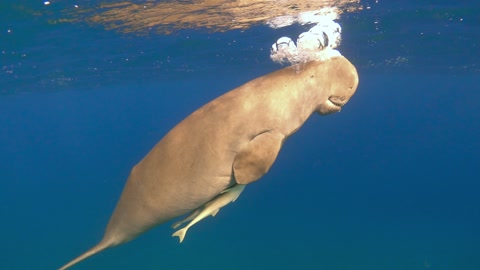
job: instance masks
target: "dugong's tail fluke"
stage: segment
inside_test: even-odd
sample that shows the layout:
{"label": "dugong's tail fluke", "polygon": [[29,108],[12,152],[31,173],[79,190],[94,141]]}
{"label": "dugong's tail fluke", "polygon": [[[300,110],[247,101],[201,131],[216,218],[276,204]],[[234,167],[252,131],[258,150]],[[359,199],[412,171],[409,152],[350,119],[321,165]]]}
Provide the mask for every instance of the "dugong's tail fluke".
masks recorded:
{"label": "dugong's tail fluke", "polygon": [[67,269],[81,261],[104,250],[112,246],[114,246],[108,241],[102,241],[95,246],[78,257],[68,263],[60,268],[59,269],[59,270],[63,270]]}
{"label": "dugong's tail fluke", "polygon": [[180,243],[182,243],[188,229],[188,227],[186,227],[177,231],[173,234],[172,233],[172,237],[176,236],[180,237],[179,238]]}

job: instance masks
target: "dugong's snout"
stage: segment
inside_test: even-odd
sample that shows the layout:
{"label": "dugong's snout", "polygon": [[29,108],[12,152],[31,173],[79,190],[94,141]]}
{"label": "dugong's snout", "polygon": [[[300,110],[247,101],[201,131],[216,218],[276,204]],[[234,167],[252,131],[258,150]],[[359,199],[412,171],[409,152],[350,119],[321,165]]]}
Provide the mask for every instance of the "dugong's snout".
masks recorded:
{"label": "dugong's snout", "polygon": [[330,86],[329,95],[325,99],[325,101],[318,105],[317,112],[322,115],[326,115],[341,111],[339,110],[347,103],[354,94],[358,86],[359,81],[357,72],[355,68],[349,61],[344,58],[340,58],[337,66],[331,73],[327,75],[331,82]]}

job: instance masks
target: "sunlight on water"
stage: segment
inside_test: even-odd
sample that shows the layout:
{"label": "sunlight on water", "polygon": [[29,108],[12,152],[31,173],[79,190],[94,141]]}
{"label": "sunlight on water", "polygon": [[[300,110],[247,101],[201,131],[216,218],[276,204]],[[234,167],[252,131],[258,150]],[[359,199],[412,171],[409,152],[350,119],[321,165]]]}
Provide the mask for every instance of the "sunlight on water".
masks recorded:
{"label": "sunlight on water", "polygon": [[141,34],[151,31],[162,33],[170,33],[177,30],[192,28],[204,28],[214,31],[223,31],[235,29],[246,29],[253,26],[266,23],[272,27],[277,28],[297,23],[305,24],[315,22],[317,17],[329,15],[331,19],[336,19],[339,13],[356,11],[362,9],[358,0],[347,0],[335,1],[331,0],[319,1],[315,0],[299,1],[287,1],[265,0],[256,1],[248,0],[237,0],[233,1],[219,0],[212,0],[208,1],[199,1],[192,5],[187,1],[174,1],[146,2],[141,4],[130,2],[105,3],[99,6],[92,6],[77,10],[65,10],[65,14],[72,19],[104,25],[108,29],[112,29],[124,32]]}

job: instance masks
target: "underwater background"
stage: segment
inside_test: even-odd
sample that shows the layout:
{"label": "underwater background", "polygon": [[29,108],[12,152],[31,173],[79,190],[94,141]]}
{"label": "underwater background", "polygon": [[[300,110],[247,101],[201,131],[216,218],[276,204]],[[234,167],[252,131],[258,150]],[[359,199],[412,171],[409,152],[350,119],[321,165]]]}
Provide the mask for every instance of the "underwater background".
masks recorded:
{"label": "underwater background", "polygon": [[[216,217],[203,220],[191,228],[184,242],[180,245],[168,223],[157,227],[129,243],[103,252],[77,265],[74,269],[278,269],[373,270],[421,269],[480,270],[480,32],[480,3],[476,1],[378,1],[360,1],[363,8],[341,14],[337,21],[342,27],[342,43],[338,49],[358,68],[360,84],[355,95],[340,113],[327,116],[313,115],[299,131],[287,140],[277,160],[266,176],[247,187],[238,200],[222,209]],[[177,123],[196,109],[216,97],[250,80],[282,68],[269,59],[270,47],[281,36],[296,36],[311,27],[297,24],[277,29],[258,23],[249,28],[217,31],[200,27],[187,27],[169,32],[122,32],[88,20],[72,19],[72,11],[83,7],[76,1],[6,1],[0,3],[0,196],[0,269],[56,269],[99,242],[132,167]],[[88,1],[81,4],[102,9],[100,1]]]}

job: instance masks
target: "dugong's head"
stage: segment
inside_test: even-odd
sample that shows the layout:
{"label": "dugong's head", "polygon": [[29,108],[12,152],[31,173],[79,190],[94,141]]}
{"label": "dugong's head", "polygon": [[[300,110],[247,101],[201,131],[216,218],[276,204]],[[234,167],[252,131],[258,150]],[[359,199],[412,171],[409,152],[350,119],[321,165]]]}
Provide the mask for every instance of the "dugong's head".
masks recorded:
{"label": "dugong's head", "polygon": [[316,110],[320,115],[325,115],[341,111],[342,106],[346,104],[356,91],[359,81],[356,69],[344,56],[339,56],[325,61],[325,69],[321,69],[323,81],[321,90],[323,98],[321,103],[318,106]]}

